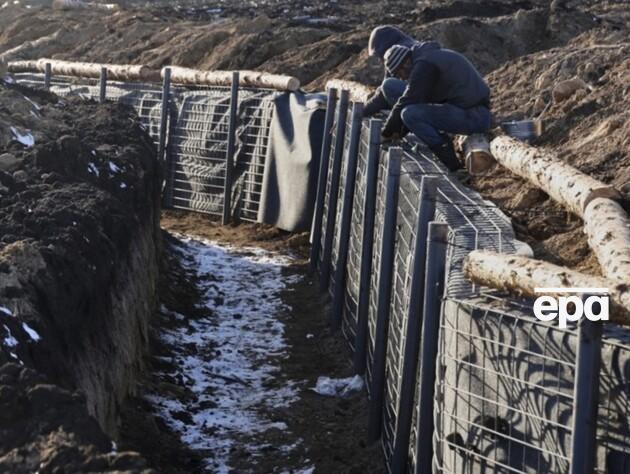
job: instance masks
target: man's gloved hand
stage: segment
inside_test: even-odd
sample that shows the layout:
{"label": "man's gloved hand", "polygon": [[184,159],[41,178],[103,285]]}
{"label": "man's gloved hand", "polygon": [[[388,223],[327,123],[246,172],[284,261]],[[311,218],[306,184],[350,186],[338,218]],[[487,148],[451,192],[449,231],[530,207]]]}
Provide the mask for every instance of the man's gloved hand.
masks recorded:
{"label": "man's gloved hand", "polygon": [[388,139],[392,139],[393,135],[401,136],[403,129],[403,125],[401,117],[400,112],[394,109],[390,114],[384,125],[381,133],[383,138]]}

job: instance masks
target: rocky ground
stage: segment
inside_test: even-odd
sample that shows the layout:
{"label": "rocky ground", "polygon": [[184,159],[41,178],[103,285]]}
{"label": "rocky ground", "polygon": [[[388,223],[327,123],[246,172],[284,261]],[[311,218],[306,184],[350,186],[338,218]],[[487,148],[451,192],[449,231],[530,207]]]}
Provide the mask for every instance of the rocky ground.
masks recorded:
{"label": "rocky ground", "polygon": [[[40,40],[35,47],[21,48],[16,58],[49,57],[125,63],[143,63],[155,68],[170,64],[210,69],[258,69],[298,76],[307,89],[322,89],[329,78],[345,78],[376,85],[383,74],[381,65],[367,57],[367,40],[371,28],[382,23],[396,24],[418,39],[435,38],[444,45],[465,53],[486,76],[493,90],[493,107],[498,123],[509,118],[543,118],[545,132],[536,144],[551,149],[580,169],[620,188],[630,183],[630,150],[627,108],[628,100],[630,9],[625,1],[555,0],[488,0],[478,1],[456,0],[379,2],[281,0],[222,2],[183,0],[178,2],[124,1],[116,12],[93,9],[53,12],[46,1],[24,0],[17,4],[4,4],[0,18],[0,54],[32,40]],[[498,166],[488,175],[471,184],[513,216],[519,236],[533,246],[537,255],[555,262],[594,272],[599,272],[577,222],[540,193]],[[573,78],[583,81],[570,97],[553,97],[552,90],[559,81]]]}

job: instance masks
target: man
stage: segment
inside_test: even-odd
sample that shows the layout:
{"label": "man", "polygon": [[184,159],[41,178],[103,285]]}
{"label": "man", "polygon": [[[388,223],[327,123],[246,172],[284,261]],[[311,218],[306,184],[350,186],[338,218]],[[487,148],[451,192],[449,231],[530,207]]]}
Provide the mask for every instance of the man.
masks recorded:
{"label": "man", "polygon": [[395,139],[410,131],[426,143],[433,153],[452,171],[461,167],[448,133],[466,134],[483,133],[490,129],[491,121],[489,88],[475,67],[461,54],[441,47],[436,41],[416,42],[411,47],[395,44],[388,49],[384,57],[386,70],[392,77],[386,78],[364,107],[364,115],[369,116],[387,107],[392,109],[382,131],[383,138]]}

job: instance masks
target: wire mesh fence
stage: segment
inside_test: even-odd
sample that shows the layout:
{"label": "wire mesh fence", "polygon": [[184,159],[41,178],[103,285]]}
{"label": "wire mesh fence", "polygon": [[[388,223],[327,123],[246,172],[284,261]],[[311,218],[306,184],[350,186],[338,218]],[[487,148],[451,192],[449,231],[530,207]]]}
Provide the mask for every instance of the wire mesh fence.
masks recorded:
{"label": "wire mesh fence", "polygon": [[[550,323],[540,322],[532,314],[530,301],[519,302],[497,291],[473,285],[463,275],[463,260],[472,249],[487,249],[510,254],[526,254],[531,251],[527,245],[517,240],[509,220],[497,207],[466,188],[433,159],[430,153],[413,139],[403,145],[405,152],[399,180],[396,229],[393,235],[394,257],[391,263],[391,297],[386,314],[379,312],[379,302],[382,298],[382,254],[387,233],[385,228],[387,153],[381,152],[374,216],[374,242],[371,253],[365,375],[368,398],[380,406],[371,406],[371,413],[380,410],[377,429],[370,432],[376,437],[380,436],[389,472],[540,472],[569,472],[576,449],[572,448],[577,365],[578,331],[575,327],[562,330]],[[435,384],[432,390],[433,426],[419,426],[422,351],[417,351],[417,369],[414,379],[411,419],[403,470],[393,463],[400,433],[401,390],[409,357],[407,343],[415,337],[408,331],[411,295],[423,289],[410,286],[414,266],[416,228],[423,177],[433,177],[437,184],[430,198],[435,207],[434,221],[448,224],[449,231],[445,262],[446,281],[437,333]],[[625,472],[630,466],[630,444],[627,411],[630,394],[626,354],[630,353],[630,336],[622,329],[625,339],[604,340],[596,470],[600,472]],[[342,333],[355,352],[361,254],[359,241],[364,214],[359,202],[365,198],[359,185],[355,191],[346,273]],[[360,139],[357,183],[364,181],[366,133]],[[420,431],[432,429],[431,456],[419,448]],[[378,365],[383,346],[386,354],[384,368]],[[339,216],[339,208],[326,214]],[[327,195],[334,193],[328,180]],[[339,234],[333,234],[337,248]]]}
{"label": "wire mesh fence", "polygon": [[351,221],[345,284],[342,324],[342,333],[350,346],[352,354],[356,351],[357,333],[359,324],[358,319],[361,263],[364,217],[364,208],[366,197],[367,174],[370,131],[367,126],[363,126],[359,142],[356,176],[356,182],[353,201],[353,209]]}
{"label": "wire mesh fence", "polygon": [[[148,131],[158,149],[161,145],[166,147],[165,157],[166,175],[165,204],[170,207],[197,211],[217,217],[225,215],[226,195],[230,196],[228,216],[250,222],[257,222],[273,109],[274,91],[265,89],[239,88],[235,131],[230,130],[231,100],[231,87],[205,86],[168,86],[168,100],[164,100],[164,84],[112,81],[95,78],[73,77],[56,75],[49,77],[40,73],[21,73],[15,75],[16,82],[27,87],[45,88],[62,97],[77,96],[85,99],[117,102],[133,107],[140,119],[141,125]],[[234,181],[227,183],[229,133],[234,133],[236,144],[232,167]],[[168,112],[163,114],[162,107],[168,107]]]}
{"label": "wire mesh fence", "polygon": [[541,472],[560,473],[569,471],[575,364],[576,335],[574,330],[564,330],[541,321],[514,308],[506,311],[464,301],[445,300],[447,306],[440,326],[438,363],[440,372],[435,392],[435,469],[441,472],[484,472],[488,470],[507,472]]}

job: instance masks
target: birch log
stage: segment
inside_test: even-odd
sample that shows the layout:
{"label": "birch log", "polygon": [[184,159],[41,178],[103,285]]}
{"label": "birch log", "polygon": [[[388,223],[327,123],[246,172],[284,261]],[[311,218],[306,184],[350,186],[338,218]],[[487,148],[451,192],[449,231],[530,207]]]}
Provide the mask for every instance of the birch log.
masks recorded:
{"label": "birch log", "polygon": [[[630,325],[630,285],[612,281],[605,278],[588,275],[542,261],[521,256],[501,254],[489,251],[477,250],[471,252],[467,257],[464,264],[464,275],[477,284],[504,290],[526,297],[536,297],[542,294],[534,292],[535,288],[608,288],[610,301],[610,312],[611,320],[626,325]],[[557,297],[567,294],[550,292],[545,294]]]}
{"label": "birch log", "polygon": [[334,88],[338,90],[348,90],[349,94],[350,100],[354,102],[360,102],[365,103],[374,92],[373,88],[367,86],[363,84],[354,81],[335,79],[327,81],[326,90]]}
{"label": "birch log", "polygon": [[589,245],[593,250],[600,264],[603,273],[607,278],[624,283],[630,284],[630,220],[622,207],[615,201],[603,198],[595,198],[587,205],[584,215],[584,223]]}
{"label": "birch log", "polygon": [[[175,83],[194,85],[230,86],[232,79],[232,71],[206,71],[175,66],[168,66],[171,70],[171,81]],[[280,75],[263,72],[243,70],[239,72],[239,85],[243,87],[261,87],[284,91],[294,91],[298,90],[300,86],[300,82],[297,78],[290,76]],[[162,79],[164,76],[164,68],[161,73]]]}
{"label": "birch log", "polygon": [[34,72],[41,72],[39,68],[36,60],[21,60],[19,61],[12,61],[8,62],[8,71],[13,73]]}
{"label": "birch log", "polygon": [[539,187],[556,201],[578,216],[583,217],[585,209],[589,202],[598,197],[617,199],[621,197],[617,190],[579,171],[547,151],[543,151],[507,136],[501,136],[494,139],[491,143],[491,151],[496,160],[511,171]]}
{"label": "birch log", "polygon": [[99,78],[103,67],[107,67],[108,79],[113,80],[140,80],[147,81],[159,79],[159,73],[151,69],[144,65],[130,65],[106,64],[68,61],[42,58],[37,61],[37,66],[40,71],[44,71],[46,63],[51,63],[51,75],[59,75],[83,77]]}

